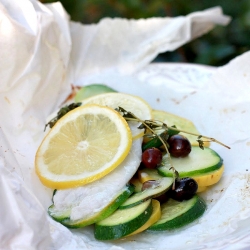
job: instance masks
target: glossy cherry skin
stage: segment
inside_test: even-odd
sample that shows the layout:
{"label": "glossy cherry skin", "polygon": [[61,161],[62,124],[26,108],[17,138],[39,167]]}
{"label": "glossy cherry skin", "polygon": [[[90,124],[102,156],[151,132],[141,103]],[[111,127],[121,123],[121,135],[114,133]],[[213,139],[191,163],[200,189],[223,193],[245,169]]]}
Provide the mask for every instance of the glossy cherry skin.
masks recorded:
{"label": "glossy cherry skin", "polygon": [[146,149],[142,154],[142,164],[147,168],[154,169],[158,167],[162,161],[162,152],[157,148],[148,148],[150,149]]}
{"label": "glossy cherry skin", "polygon": [[154,198],[155,199],[159,201],[160,203],[161,204],[162,204],[168,201],[170,197],[168,194],[168,192],[167,192],[163,194],[161,194],[161,195]]}
{"label": "glossy cherry skin", "polygon": [[191,144],[187,138],[182,135],[177,134],[172,136],[168,139],[169,149],[168,148],[170,155],[177,158],[184,157],[188,156],[191,151]]}
{"label": "glossy cherry skin", "polygon": [[197,182],[194,179],[187,177],[179,179],[177,179],[175,181],[175,187],[170,192],[170,197],[175,200],[179,201],[188,200],[192,198],[195,194],[197,192],[198,186]]}

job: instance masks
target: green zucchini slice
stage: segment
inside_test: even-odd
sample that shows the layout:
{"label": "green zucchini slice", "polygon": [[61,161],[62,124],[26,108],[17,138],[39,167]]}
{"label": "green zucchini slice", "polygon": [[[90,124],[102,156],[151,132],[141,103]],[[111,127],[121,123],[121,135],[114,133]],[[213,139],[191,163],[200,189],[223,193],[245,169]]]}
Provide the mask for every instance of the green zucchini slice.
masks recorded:
{"label": "green zucchini slice", "polygon": [[145,191],[138,192],[134,194],[125,201],[119,208],[120,209],[124,209],[132,207],[137,205],[145,201],[146,200],[157,197],[164,193],[172,187],[173,182],[173,178],[164,177],[155,181],[156,183],[157,184],[152,187],[144,190]]}
{"label": "green zucchini slice", "polygon": [[82,101],[82,100],[98,94],[106,93],[111,92],[117,92],[117,91],[103,84],[92,84],[84,86],[77,92],[77,94],[75,96],[75,102],[79,102]]}
{"label": "green zucchini slice", "polygon": [[105,219],[95,224],[95,228],[94,235],[97,240],[111,240],[118,239],[130,234],[138,229],[148,221],[153,211],[152,200],[148,200],[138,205],[127,209],[122,210],[118,209],[112,215]]}
{"label": "green zucchini slice", "polygon": [[[198,147],[194,146],[193,145],[192,150],[188,156],[183,158],[176,158],[172,157],[172,163],[174,167],[178,172],[180,177],[190,177],[207,173],[214,171],[218,169],[222,166],[223,162],[222,158],[213,150],[210,148],[206,148],[202,149]],[[158,171],[161,175],[169,177],[173,176],[173,172],[170,168],[169,164],[168,163],[168,155],[164,155],[163,158],[163,162],[162,160],[163,165],[158,168]]]}
{"label": "green zucchini slice", "polygon": [[67,208],[69,209],[60,211],[55,209],[54,205],[50,206],[48,212],[51,217],[55,220],[59,222],[69,228],[77,228],[84,227],[88,225],[93,224],[98,221],[103,219],[111,215],[121,204],[125,202],[134,191],[134,186],[129,184],[125,187],[124,187],[114,200],[103,209],[102,210],[95,213],[90,217],[81,219],[79,220],[72,220],[70,219],[71,209],[73,208]]}
{"label": "green zucchini slice", "polygon": [[194,221],[200,217],[205,211],[206,209],[206,205],[205,203],[199,196],[195,195],[194,197],[189,200],[186,200],[181,202],[171,199],[161,205],[162,213],[161,218],[154,224],[148,228],[148,230],[155,231],[173,230],[184,226]]}

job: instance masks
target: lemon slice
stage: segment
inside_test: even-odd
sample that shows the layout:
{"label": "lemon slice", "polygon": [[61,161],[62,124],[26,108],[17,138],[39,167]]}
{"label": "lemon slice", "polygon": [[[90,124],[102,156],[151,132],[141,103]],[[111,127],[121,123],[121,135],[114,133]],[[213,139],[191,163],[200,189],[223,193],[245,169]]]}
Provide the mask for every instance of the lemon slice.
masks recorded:
{"label": "lemon slice", "polygon": [[46,136],[42,142],[36,154],[35,163],[36,171],[42,183],[49,187],[57,189],[70,188],[80,186],[94,181],[101,178],[106,175],[118,166],[125,158],[129,153],[132,143],[132,137],[130,129],[124,118],[117,112],[110,108],[97,105],[85,105],[71,111],[59,120]]}
{"label": "lemon slice", "polygon": [[[90,104],[96,104],[104,106],[107,106],[113,109],[115,109],[121,107],[128,111],[132,112],[133,114],[142,120],[147,120],[152,119],[153,115],[152,114],[152,110],[150,106],[146,101],[141,98],[137,96],[132,95],[123,93],[105,93],[103,94],[99,94],[86,99],[82,100],[82,105]],[[138,125],[141,124],[137,122],[133,122],[129,121],[128,123],[132,133],[132,136],[133,140],[137,139],[143,136],[144,135],[144,131],[142,129],[138,129]]]}

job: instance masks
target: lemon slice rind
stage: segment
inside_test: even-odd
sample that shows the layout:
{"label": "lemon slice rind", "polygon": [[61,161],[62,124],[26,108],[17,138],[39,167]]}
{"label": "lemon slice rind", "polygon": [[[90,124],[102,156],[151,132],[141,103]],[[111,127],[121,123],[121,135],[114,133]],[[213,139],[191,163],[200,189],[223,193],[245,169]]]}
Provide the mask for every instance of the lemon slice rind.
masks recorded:
{"label": "lemon slice rind", "polygon": [[[130,150],[132,143],[132,137],[130,129],[124,118],[117,112],[111,108],[90,104],[75,109],[67,114],[58,121],[55,126],[51,129],[42,142],[36,154],[35,161],[36,171],[42,183],[48,187],[60,189],[80,186],[92,182],[101,178],[109,173],[117,167],[126,157]],[[114,154],[108,158],[110,159],[94,169],[84,169],[84,161],[90,161],[91,163],[91,157],[83,158],[82,155],[85,149],[89,147],[88,142],[96,154],[103,150],[102,148],[98,149],[98,147],[102,140],[104,145],[109,145],[116,147],[112,152],[105,149],[101,157],[105,158],[105,154]],[[92,139],[81,141],[77,141],[78,135],[80,130],[74,122],[81,117],[84,127],[84,121],[87,124],[86,118],[90,115],[94,117],[91,126],[88,126],[88,130],[89,135]],[[100,123],[100,118],[105,118],[116,129],[116,133],[114,133],[107,128],[104,123]],[[116,139],[115,139],[119,134],[119,146]],[[65,147],[60,141],[65,142],[66,137],[66,142]],[[68,147],[73,153],[68,154]],[[77,158],[84,160],[79,163]],[[99,131],[94,131],[96,125]],[[99,138],[97,137],[103,134],[103,138]],[[98,134],[96,138],[94,132]],[[71,137],[73,137],[73,142],[71,141]],[[59,144],[56,143],[59,139]],[[52,164],[55,168],[51,167]],[[67,132],[65,135],[65,129]]]}
{"label": "lemon slice rind", "polygon": [[[152,120],[153,116],[152,112],[152,108],[150,106],[143,98],[134,95],[123,93],[116,92],[112,93],[109,93],[99,94],[88,98],[81,101],[82,105],[93,104],[97,104],[103,106],[107,106],[114,109],[121,107],[127,111],[131,112],[137,117],[142,120]],[[132,134],[133,141],[143,136],[144,134],[144,130],[136,128],[140,125],[140,122],[131,122],[129,121],[128,123],[130,127]]]}

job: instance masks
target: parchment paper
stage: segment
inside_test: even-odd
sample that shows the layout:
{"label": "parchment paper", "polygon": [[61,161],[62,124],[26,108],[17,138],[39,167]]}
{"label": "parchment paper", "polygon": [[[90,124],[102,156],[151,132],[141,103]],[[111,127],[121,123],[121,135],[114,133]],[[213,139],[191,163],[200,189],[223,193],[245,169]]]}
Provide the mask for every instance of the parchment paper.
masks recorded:
{"label": "parchment paper", "polygon": [[[34,172],[34,158],[36,150],[44,135],[43,130],[46,117],[62,103],[71,91],[71,84],[80,85],[98,76],[103,77],[115,75],[119,76],[132,75],[144,67],[160,52],[173,50],[193,39],[211,30],[215,24],[225,25],[230,21],[229,17],[223,15],[220,8],[216,8],[194,13],[185,17],[169,18],[154,18],[145,20],[103,19],[100,23],[91,25],[83,25],[72,22],[60,3],[51,4],[46,6],[34,0],[27,1],[0,0],[0,105],[1,109],[0,130],[0,198],[1,202],[0,213],[2,219],[0,225],[0,248],[5,250],[10,249],[73,249],[122,249],[115,243],[102,243],[94,240],[91,228],[85,229],[82,234],[77,231],[71,231],[51,220],[47,214],[47,208],[51,203],[52,190],[48,189],[41,184]],[[239,65],[250,59],[246,55],[235,63],[219,70],[218,76],[212,81],[223,83],[219,88],[214,89],[214,85],[209,89],[211,98],[215,92],[225,94],[225,90],[235,86],[232,81],[241,79],[239,89],[227,93],[235,97],[236,91],[240,91],[234,101],[236,107],[248,96],[239,90],[247,85],[248,75],[242,75],[243,66],[238,67],[241,71],[229,79],[228,72],[234,72],[235,65]],[[229,141],[242,140],[249,144],[246,138],[246,132],[232,132],[232,137]],[[218,100],[226,105],[229,98]],[[244,167],[245,161],[250,158],[239,159]],[[149,249],[147,240],[143,248]],[[249,111],[248,105],[246,111],[242,110],[243,115]],[[131,247],[127,241],[123,247]],[[139,240],[135,248],[140,248]],[[216,118],[221,120],[221,115]]]}

